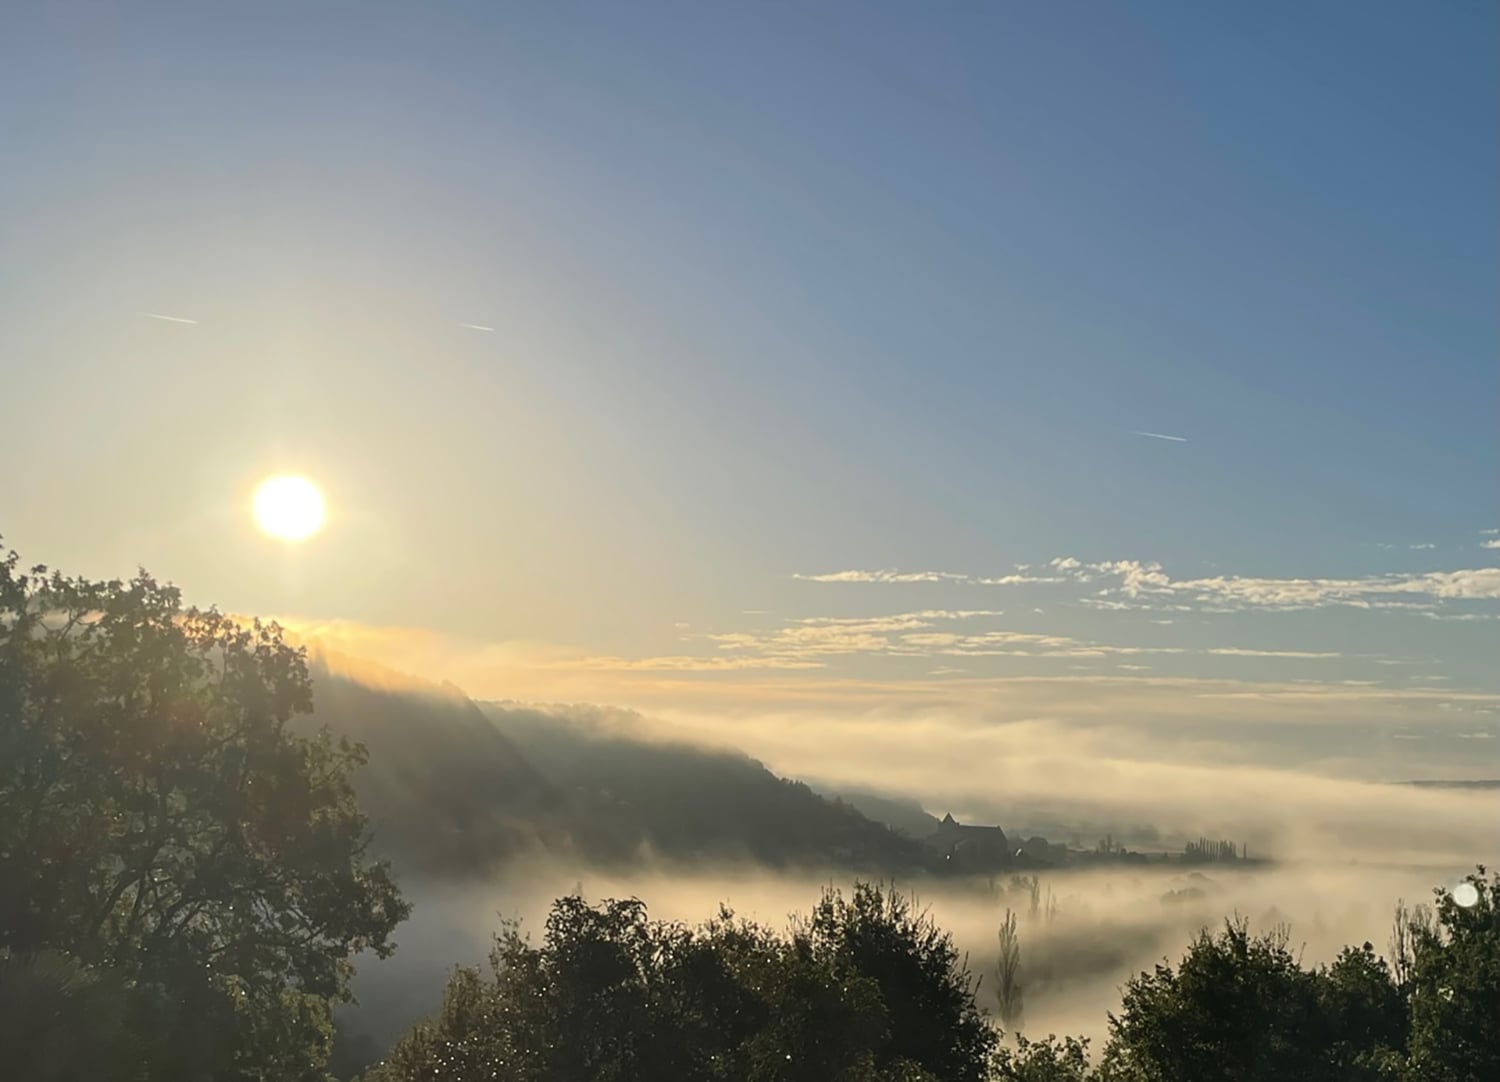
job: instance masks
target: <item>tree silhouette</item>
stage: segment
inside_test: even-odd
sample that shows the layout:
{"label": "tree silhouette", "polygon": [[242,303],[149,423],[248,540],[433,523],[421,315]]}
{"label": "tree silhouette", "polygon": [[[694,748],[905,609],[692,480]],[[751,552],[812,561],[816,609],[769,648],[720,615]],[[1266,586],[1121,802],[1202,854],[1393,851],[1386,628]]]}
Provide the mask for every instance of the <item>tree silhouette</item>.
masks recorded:
{"label": "tree silhouette", "polygon": [[1228,921],[1218,935],[1201,932],[1176,970],[1166,963],[1130,979],[1125,988],[1120,1015],[1109,1015],[1110,1040],[1104,1055],[1110,1078],[1135,1082],[1219,1078],[1247,1082],[1314,1078],[1320,1063],[1315,1016],[1315,981],[1288,952],[1284,935],[1251,936],[1244,920]]}
{"label": "tree silhouette", "polygon": [[1184,850],[1184,859],[1190,863],[1213,862],[1231,862],[1248,858],[1248,846],[1244,847],[1243,852],[1230,840],[1211,840],[1206,837],[1200,837],[1197,841],[1187,843]]}
{"label": "tree silhouette", "polygon": [[1393,915],[1391,932],[1388,941],[1389,963],[1393,979],[1403,995],[1409,994],[1417,939],[1433,930],[1434,922],[1430,907],[1422,904],[1409,908],[1403,899],[1398,899]]}
{"label": "tree silhouette", "polygon": [[1008,907],[998,933],[999,947],[996,970],[997,980],[996,993],[999,1019],[1008,1030],[1020,1030],[1023,1018],[1023,1000],[1020,949],[1016,914]]}
{"label": "tree silhouette", "polygon": [[1017,1034],[1015,1051],[1004,1047],[997,1051],[992,1069],[992,1078],[997,1082],[1086,1082],[1095,1077],[1088,1056],[1089,1040],[1069,1037],[1059,1040],[1054,1034],[1036,1042]]}
{"label": "tree silhouette", "polygon": [[1317,1006],[1324,1032],[1317,1038],[1326,1062],[1325,1077],[1351,1080],[1393,1078],[1404,1057],[1407,1043],[1407,1015],[1402,995],[1385,960],[1376,956],[1369,942],[1357,948],[1345,947],[1331,965],[1317,971]]}
{"label": "tree silhouette", "polygon": [[1500,1077],[1500,959],[1500,873],[1487,878],[1482,865],[1454,889],[1440,888],[1436,890],[1436,924],[1425,927],[1413,924],[1414,946],[1410,985],[1411,1038],[1410,1055],[1413,1077],[1423,1080],[1454,1079],[1464,1081]]}
{"label": "tree silhouette", "polygon": [[808,921],[796,934],[809,945],[813,958],[830,966],[837,973],[873,979],[888,1013],[888,1036],[875,1055],[876,1067],[896,1070],[904,1060],[936,1077],[954,1082],[976,1082],[983,1077],[983,1061],[995,1042],[995,1034],[974,1003],[974,983],[949,934],[904,896],[869,884],[859,884],[847,899],[837,890],[827,889]]}
{"label": "tree silhouette", "polygon": [[632,899],[591,906],[574,896],[555,903],[542,943],[534,948],[511,926],[498,937],[488,974],[460,969],[450,983],[441,1014],[403,1037],[384,1064],[369,1074],[370,1082],[405,1082],[438,1077],[455,1082],[499,1078],[543,1082],[743,1079],[772,1082],[927,1082],[939,1079],[982,1081],[996,1038],[974,1005],[971,987],[948,938],[900,897],[862,883],[849,898],[830,890],[809,917],[782,935],[724,912],[695,929],[650,920],[642,903]]}
{"label": "tree silhouette", "polygon": [[68,578],[39,566],[23,573],[13,552],[0,556],[0,945],[15,959],[52,952],[124,980],[149,1016],[136,1022],[177,1035],[163,1042],[178,1063],[225,1079],[256,1070],[291,1079],[316,1074],[327,1052],[329,1001],[348,996],[349,957],[361,948],[387,954],[392,927],[407,913],[385,866],[365,859],[365,822],[356,807],[347,775],[362,761],[362,749],[328,736],[299,737],[288,723],[311,706],[305,657],[285,643],[276,625],[240,625],[215,611],[182,607],[179,592],[142,572],[129,582]]}

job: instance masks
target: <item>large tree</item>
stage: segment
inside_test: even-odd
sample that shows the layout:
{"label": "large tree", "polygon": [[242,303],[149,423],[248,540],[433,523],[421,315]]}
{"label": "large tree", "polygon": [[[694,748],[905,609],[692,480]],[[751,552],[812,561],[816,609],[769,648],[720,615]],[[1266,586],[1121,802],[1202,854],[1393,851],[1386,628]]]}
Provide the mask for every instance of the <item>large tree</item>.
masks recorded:
{"label": "large tree", "polygon": [[1415,921],[1410,999],[1410,1077],[1421,1082],[1477,1082],[1500,1077],[1500,874],[1487,875],[1482,865],[1454,889],[1437,889],[1436,923]]}
{"label": "large tree", "polygon": [[1120,1013],[1109,1017],[1110,1038],[1099,1075],[1110,1082],[1159,1082],[1187,1078],[1211,1078],[1242,1082],[1269,1082],[1284,1078],[1354,1082],[1397,1079],[1404,1068],[1408,1025],[1401,994],[1386,962],[1375,954],[1370,944],[1345,948],[1331,965],[1305,970],[1288,948],[1288,931],[1284,927],[1264,935],[1252,935],[1243,919],[1228,921],[1220,934],[1200,933],[1177,968],[1164,963],[1127,981]]}
{"label": "large tree", "polygon": [[1105,1077],[1122,1082],[1175,1082],[1182,1079],[1223,1079],[1227,1082],[1274,1082],[1281,1079],[1319,1079],[1322,1064],[1315,975],[1302,969],[1288,949],[1285,930],[1261,936],[1251,935],[1244,920],[1227,921],[1220,934],[1200,933],[1177,968],[1161,963],[1150,973],[1141,973],[1126,982],[1120,1014],[1109,1016],[1110,1039],[1105,1054]]}
{"label": "large tree", "polygon": [[292,722],[312,705],[304,653],[286,643],[276,624],[238,623],[215,611],[184,607],[178,590],[142,572],[128,582],[69,578],[40,566],[23,572],[15,553],[0,551],[0,948],[15,958],[54,952],[126,983],[139,1029],[158,1030],[167,1060],[152,1067],[152,1078],[212,1072],[218,1078],[315,1077],[327,1053],[329,1001],[347,997],[351,955],[362,949],[388,954],[392,929],[408,913],[385,865],[366,858],[367,826],[354,800],[348,774],[364,760],[362,749],[325,732],[304,736]]}
{"label": "large tree", "polygon": [[813,956],[838,973],[873,980],[888,1013],[888,1033],[876,1052],[876,1066],[891,1070],[907,1063],[936,1078],[958,1082],[976,1082],[984,1076],[985,1064],[997,1041],[996,1033],[975,1002],[976,985],[950,934],[902,894],[859,883],[850,896],[828,889],[799,933],[811,944]]}

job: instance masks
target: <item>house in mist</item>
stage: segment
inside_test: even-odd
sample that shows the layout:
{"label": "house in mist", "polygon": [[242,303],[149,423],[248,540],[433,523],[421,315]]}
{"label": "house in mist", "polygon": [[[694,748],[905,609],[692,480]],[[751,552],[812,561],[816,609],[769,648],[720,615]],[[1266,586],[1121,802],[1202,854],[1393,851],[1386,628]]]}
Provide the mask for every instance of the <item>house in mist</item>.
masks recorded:
{"label": "house in mist", "polygon": [[1017,843],[1016,847],[1023,855],[1036,861],[1046,862],[1066,856],[1066,847],[1052,844],[1045,838],[1039,835],[1035,835]]}
{"label": "house in mist", "polygon": [[1013,857],[1011,844],[1001,827],[959,824],[951,814],[946,814],[934,832],[925,839],[928,846],[935,850],[943,862],[954,870],[983,870],[1007,866]]}

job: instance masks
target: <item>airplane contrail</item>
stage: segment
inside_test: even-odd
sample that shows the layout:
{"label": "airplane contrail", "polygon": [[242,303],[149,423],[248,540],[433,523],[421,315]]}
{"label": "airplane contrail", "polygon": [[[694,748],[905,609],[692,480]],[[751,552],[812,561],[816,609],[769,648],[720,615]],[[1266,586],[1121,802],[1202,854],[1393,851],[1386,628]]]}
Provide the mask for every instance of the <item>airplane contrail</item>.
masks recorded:
{"label": "airplane contrail", "polygon": [[488,332],[492,332],[496,329],[491,326],[482,325],[471,323],[462,323],[458,325],[462,328]]}
{"label": "airplane contrail", "polygon": [[197,325],[198,321],[193,319],[149,312],[143,312],[142,315],[148,318],[177,323]]}
{"label": "airplane contrail", "polygon": [[1134,431],[1132,434],[1143,437],[1176,442],[1188,442],[1187,438],[1178,436],[1144,431]]}

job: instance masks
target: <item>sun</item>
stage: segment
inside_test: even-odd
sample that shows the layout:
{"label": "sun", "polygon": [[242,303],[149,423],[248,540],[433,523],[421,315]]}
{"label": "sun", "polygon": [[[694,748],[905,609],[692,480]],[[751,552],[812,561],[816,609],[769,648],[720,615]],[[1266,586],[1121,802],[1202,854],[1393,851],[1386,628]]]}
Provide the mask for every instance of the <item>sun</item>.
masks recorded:
{"label": "sun", "polygon": [[283,475],[272,477],[262,482],[256,490],[253,501],[253,515],[257,525],[266,534],[285,541],[296,542],[306,540],[319,530],[325,519],[325,506],[322,494],[315,484],[303,477]]}

